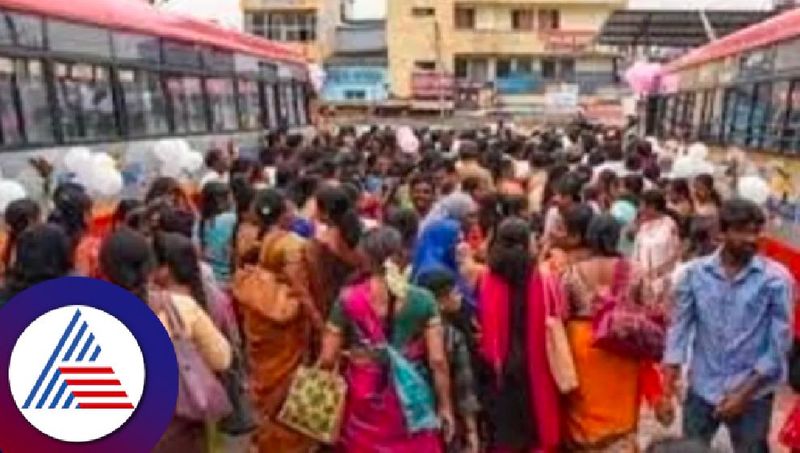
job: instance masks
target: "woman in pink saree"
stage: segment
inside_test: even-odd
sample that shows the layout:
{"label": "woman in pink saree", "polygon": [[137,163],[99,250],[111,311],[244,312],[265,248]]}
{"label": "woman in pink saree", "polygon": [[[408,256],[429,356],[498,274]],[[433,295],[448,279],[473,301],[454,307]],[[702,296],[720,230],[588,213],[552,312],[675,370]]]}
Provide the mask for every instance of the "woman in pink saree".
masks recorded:
{"label": "woman in pink saree", "polygon": [[489,252],[488,268],[478,279],[478,309],[482,335],[480,341],[480,355],[489,369],[492,378],[483,393],[489,426],[489,452],[556,452],[560,444],[559,422],[559,395],[550,371],[545,348],[546,294],[545,287],[556,288],[544,280],[550,278],[538,272],[529,250],[530,232],[527,222],[517,218],[510,218],[502,222]]}
{"label": "woman in pink saree", "polygon": [[437,415],[444,429],[444,439],[451,437],[453,422],[449,379],[441,325],[436,303],[430,293],[404,283],[397,268],[391,265],[391,257],[398,255],[402,247],[402,237],[393,228],[380,228],[369,233],[360,246],[369,264],[370,272],[344,288],[340,298],[334,305],[323,341],[319,366],[329,369],[334,367],[343,348],[351,351],[343,367],[348,386],[345,414],[339,441],[336,447],[336,452],[368,453],[438,453],[442,451],[440,432],[436,428],[412,430],[404,412],[387,358],[385,347],[388,343],[405,358],[424,377],[432,376],[436,398],[430,398],[430,408],[434,423]]}

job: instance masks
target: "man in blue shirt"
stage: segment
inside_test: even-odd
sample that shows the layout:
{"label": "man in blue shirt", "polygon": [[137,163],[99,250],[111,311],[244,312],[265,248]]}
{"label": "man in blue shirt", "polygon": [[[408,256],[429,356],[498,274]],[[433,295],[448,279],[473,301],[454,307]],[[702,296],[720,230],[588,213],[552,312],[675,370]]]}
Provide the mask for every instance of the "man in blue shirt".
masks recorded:
{"label": "man in blue shirt", "polygon": [[768,452],[768,440],[774,392],[786,375],[786,357],[791,344],[790,316],[793,284],[788,272],[780,265],[757,254],[757,241],[763,229],[765,218],[759,206],[746,200],[731,199],[721,207],[719,217],[722,246],[715,254],[692,261],[676,288],[676,299],[664,357],[666,390],[673,395],[682,365],[689,364],[688,395],[684,403],[683,422],[684,435],[710,443],[721,423],[727,426],[736,452]]}

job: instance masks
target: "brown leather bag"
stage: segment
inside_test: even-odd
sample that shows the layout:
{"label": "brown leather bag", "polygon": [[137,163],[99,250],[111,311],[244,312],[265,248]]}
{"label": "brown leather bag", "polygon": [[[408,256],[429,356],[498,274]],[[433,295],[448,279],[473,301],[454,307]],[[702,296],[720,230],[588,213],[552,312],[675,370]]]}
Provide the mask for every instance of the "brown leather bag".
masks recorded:
{"label": "brown leather bag", "polygon": [[232,287],[234,296],[239,303],[260,314],[269,320],[277,324],[287,324],[293,321],[298,317],[300,310],[300,301],[293,293],[289,285],[278,280],[274,274],[258,266],[247,266],[238,270],[235,275]]}

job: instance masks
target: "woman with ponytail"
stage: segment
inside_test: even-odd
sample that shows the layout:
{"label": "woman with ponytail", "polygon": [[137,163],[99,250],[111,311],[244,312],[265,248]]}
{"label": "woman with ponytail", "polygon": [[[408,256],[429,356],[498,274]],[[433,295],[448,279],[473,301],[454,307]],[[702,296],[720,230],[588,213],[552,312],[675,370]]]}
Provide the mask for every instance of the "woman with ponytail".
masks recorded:
{"label": "woman with ponytail", "polygon": [[[149,296],[149,305],[159,317],[173,339],[178,334],[168,317],[169,310],[177,315],[184,330],[181,334],[191,339],[207,366],[213,371],[220,373],[228,369],[232,359],[232,352],[230,344],[214,324],[204,308],[207,303],[196,248],[191,240],[181,235],[173,233],[158,233],[154,240],[154,249],[157,266],[151,278],[156,286]],[[175,417],[153,452],[161,453],[205,451],[208,444],[205,423]]]}
{"label": "woman with ponytail", "polygon": [[[344,374],[348,384],[346,408],[339,441],[334,451],[345,453],[352,452],[438,453],[442,451],[442,440],[449,442],[455,429],[451,397],[449,372],[443,340],[442,325],[436,302],[430,292],[407,284],[400,275],[397,259],[403,248],[402,235],[391,227],[373,229],[363,240],[360,248],[365,260],[364,272],[350,282],[342,291],[332,310],[323,340],[320,367],[331,370],[338,363],[342,349],[350,351]],[[399,396],[413,393],[415,397],[413,402]],[[395,377],[396,372],[405,372],[405,380]],[[433,389],[424,375],[430,375]],[[403,404],[412,404],[412,410]]]}
{"label": "woman with ponytail", "polygon": [[237,221],[237,217],[233,207],[231,191],[227,183],[213,181],[204,184],[201,194],[201,209],[197,235],[202,252],[203,258],[212,268],[217,282],[224,286],[228,284],[231,274],[231,269],[233,242]]}
{"label": "woman with ponytail", "polygon": [[5,246],[2,257],[2,271],[10,269],[15,257],[17,240],[20,234],[28,228],[41,222],[41,210],[38,204],[34,201],[30,199],[20,199],[12,202],[7,206],[4,214],[4,218],[6,226],[6,239]]}
{"label": "woman with ponytail", "polygon": [[356,209],[355,202],[342,186],[324,185],[316,194],[316,202],[319,219],[325,227],[305,248],[304,255],[308,278],[307,286],[313,301],[323,317],[327,316],[332,302],[360,262],[360,258],[356,250],[364,229]]}
{"label": "woman with ponytail", "polygon": [[75,183],[63,183],[56,188],[53,196],[54,208],[49,215],[48,222],[62,228],[69,238],[75,259],[75,270],[80,275],[91,277],[99,277],[99,251],[103,238],[89,232],[92,210],[92,200],[86,192],[84,187]]}
{"label": "woman with ponytail", "polygon": [[258,231],[258,242],[238,260],[240,264],[233,279],[232,290],[240,311],[252,394],[259,424],[253,436],[253,444],[258,452],[270,452],[303,453],[311,450],[315,444],[310,438],[284,427],[275,420],[295,372],[307,356],[312,329],[321,330],[323,320],[308,295],[303,260],[304,239],[289,230],[294,216],[292,205],[279,190],[267,189],[256,193],[251,214],[255,218]]}

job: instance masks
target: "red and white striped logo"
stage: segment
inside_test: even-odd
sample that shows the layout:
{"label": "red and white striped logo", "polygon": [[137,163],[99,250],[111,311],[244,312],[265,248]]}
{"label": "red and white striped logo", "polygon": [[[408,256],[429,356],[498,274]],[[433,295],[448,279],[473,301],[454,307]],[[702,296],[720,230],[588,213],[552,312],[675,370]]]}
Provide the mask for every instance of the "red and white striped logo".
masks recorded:
{"label": "red and white striped logo", "polygon": [[143,357],[137,341],[128,329],[119,320],[100,310],[86,306],[67,306],[48,312],[29,325],[17,341],[11,356],[9,375],[12,393],[19,409],[31,424],[48,436],[68,442],[87,442],[101,438],[120,428],[133,413],[143,393],[145,376]]}

